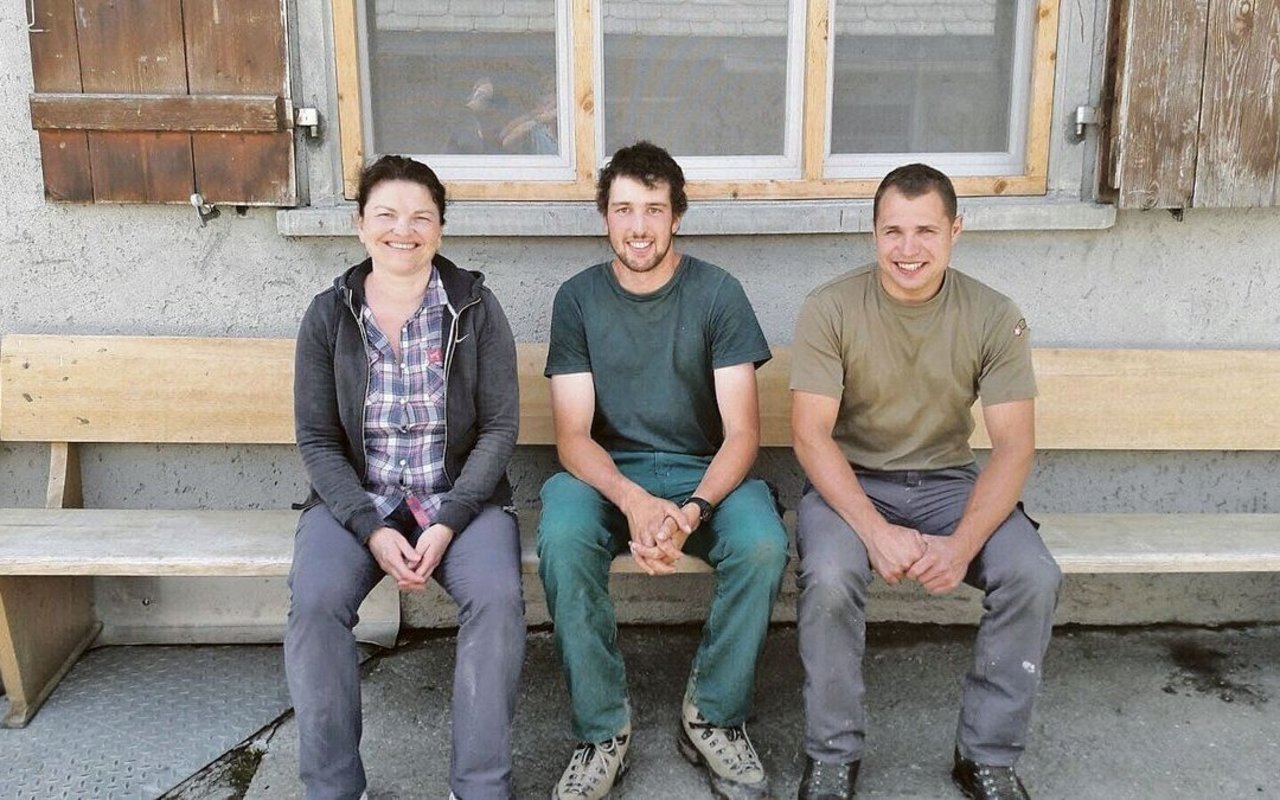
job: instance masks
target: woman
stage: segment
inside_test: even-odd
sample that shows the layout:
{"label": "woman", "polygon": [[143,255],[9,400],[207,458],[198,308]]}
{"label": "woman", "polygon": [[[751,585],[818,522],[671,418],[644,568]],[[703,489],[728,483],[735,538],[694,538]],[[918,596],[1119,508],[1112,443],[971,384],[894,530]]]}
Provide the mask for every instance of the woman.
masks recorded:
{"label": "woman", "polygon": [[352,631],[360,603],[385,573],[403,590],[421,590],[433,576],[460,606],[452,711],[451,796],[467,800],[511,797],[511,728],[524,645],[519,539],[505,470],[516,441],[519,412],[515,344],[503,310],[478,273],[463,270],[437,254],[445,218],[445,189],[431,169],[411,159],[387,155],[365,169],[359,183],[356,228],[370,258],[351,268],[314,299],[302,320],[296,350],[295,421],[298,445],[312,488],[299,523],[290,578],[291,602],[285,644],[286,673],[299,727],[301,776],[307,799],[356,800],[367,787],[359,750],[361,719],[357,649]]}

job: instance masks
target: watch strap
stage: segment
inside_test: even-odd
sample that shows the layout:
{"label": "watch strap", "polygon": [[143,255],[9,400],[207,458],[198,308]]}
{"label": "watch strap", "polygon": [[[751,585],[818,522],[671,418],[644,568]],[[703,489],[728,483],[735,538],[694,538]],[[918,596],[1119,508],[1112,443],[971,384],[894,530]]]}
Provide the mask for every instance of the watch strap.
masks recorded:
{"label": "watch strap", "polygon": [[713,505],[708,501],[696,495],[692,495],[681,505],[686,505],[693,502],[699,509],[699,515],[700,521],[705,522],[710,518],[714,510]]}

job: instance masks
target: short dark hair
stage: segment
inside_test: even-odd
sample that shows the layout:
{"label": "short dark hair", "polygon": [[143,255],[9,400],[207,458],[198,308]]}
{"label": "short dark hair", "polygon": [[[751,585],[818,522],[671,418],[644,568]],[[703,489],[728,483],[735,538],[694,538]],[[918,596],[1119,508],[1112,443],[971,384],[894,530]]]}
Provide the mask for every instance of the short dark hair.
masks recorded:
{"label": "short dark hair", "polygon": [[682,217],[688,208],[684,174],[680,166],[666,150],[648,141],[639,141],[632,145],[619,149],[601,171],[597,182],[596,201],[598,210],[603,214],[607,212],[610,189],[615,178],[622,176],[633,178],[651,189],[664,182],[668,185],[673,214],[677,217]]}
{"label": "short dark hair", "polygon": [[957,215],[957,197],[951,180],[941,171],[922,163],[912,163],[894,169],[886,175],[877,188],[873,204],[873,224],[878,218],[878,212],[882,197],[891,189],[895,189],[908,199],[913,199],[935,191],[942,200],[947,217],[953,221]]}
{"label": "short dark hair", "polygon": [[370,194],[380,183],[401,180],[419,184],[428,190],[437,207],[440,224],[445,223],[446,192],[445,188],[434,171],[426,165],[411,158],[397,155],[385,155],[363,169],[359,178],[357,197],[358,214],[362,217]]}

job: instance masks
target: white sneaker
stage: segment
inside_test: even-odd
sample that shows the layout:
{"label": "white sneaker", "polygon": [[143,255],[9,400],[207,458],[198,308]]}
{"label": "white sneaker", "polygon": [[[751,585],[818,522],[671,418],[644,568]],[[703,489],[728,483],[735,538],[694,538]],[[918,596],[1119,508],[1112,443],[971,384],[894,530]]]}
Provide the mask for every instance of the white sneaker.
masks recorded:
{"label": "white sneaker", "polygon": [[692,763],[706,767],[713,795],[724,800],[752,800],[769,797],[769,786],[766,774],[756,752],[745,731],[745,726],[719,727],[708,722],[693,704],[687,693],[682,706],[681,727],[678,743],[681,754]]}
{"label": "white sneaker", "polygon": [[553,800],[600,800],[607,797],[616,782],[622,778],[629,766],[626,757],[631,731],[629,722],[622,732],[608,740],[596,743],[581,743],[576,747],[570,760],[551,796]]}

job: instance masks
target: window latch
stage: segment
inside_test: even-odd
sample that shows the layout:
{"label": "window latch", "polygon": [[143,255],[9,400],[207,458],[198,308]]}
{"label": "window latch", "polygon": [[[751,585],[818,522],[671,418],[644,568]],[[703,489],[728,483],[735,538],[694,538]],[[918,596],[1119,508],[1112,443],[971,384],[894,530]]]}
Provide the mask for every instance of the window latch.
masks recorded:
{"label": "window latch", "polygon": [[1074,116],[1075,130],[1074,141],[1078,143],[1084,139],[1086,127],[1090,125],[1099,125],[1103,119],[1100,110],[1094,106],[1081,105],[1076,108]]}
{"label": "window latch", "polygon": [[304,128],[306,131],[306,136],[313,139],[319,137],[320,118],[318,109],[313,107],[295,108],[294,125],[298,128]]}

